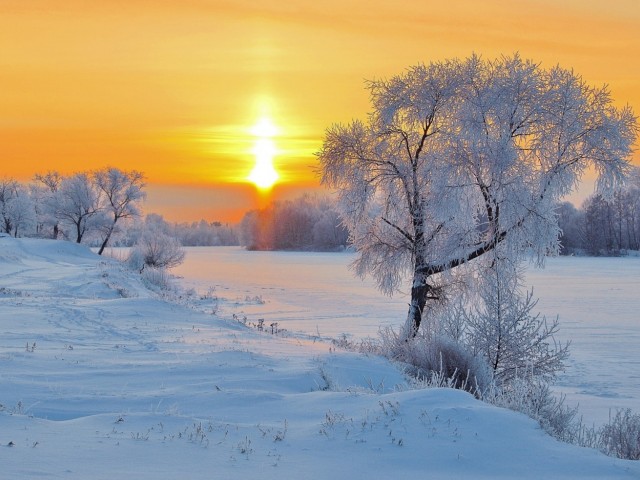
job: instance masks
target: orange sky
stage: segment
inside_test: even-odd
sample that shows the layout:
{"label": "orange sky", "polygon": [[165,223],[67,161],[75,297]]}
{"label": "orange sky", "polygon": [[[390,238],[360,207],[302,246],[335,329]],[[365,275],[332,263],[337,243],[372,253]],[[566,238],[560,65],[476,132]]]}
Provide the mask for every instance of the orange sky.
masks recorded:
{"label": "orange sky", "polygon": [[251,127],[266,116],[277,126],[275,166],[282,178],[273,196],[290,196],[318,188],[313,152],[320,147],[326,126],[366,116],[369,106],[364,80],[394,75],[412,64],[477,53],[489,58],[517,51],[547,67],[557,64],[574,69],[593,85],[608,83],[618,104],[628,103],[640,114],[640,2],[636,0],[541,0],[517,1],[501,0],[432,2],[428,0],[394,1],[311,0],[307,1],[103,0],[0,0],[0,175],[28,181],[35,173],[53,169],[68,173],[110,165],[144,171],[148,179],[146,211],[160,213],[172,220],[238,220],[243,212],[258,205],[258,193],[245,181],[255,163]]}

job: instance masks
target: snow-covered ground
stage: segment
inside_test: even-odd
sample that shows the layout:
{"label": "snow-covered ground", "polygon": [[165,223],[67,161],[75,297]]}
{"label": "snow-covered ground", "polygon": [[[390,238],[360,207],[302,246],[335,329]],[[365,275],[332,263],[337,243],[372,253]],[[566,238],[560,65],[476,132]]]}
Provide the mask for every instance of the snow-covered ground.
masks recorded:
{"label": "snow-covered ground", "polygon": [[[277,322],[281,328],[336,338],[344,334],[353,339],[376,336],[380,326],[401,324],[407,312],[408,297],[402,294],[389,298],[381,295],[371,280],[360,281],[347,267],[355,256],[351,253],[248,252],[236,247],[215,247],[211,248],[188,248],[185,263],[175,270],[185,284],[203,293],[212,285],[220,299],[220,314],[224,316],[246,316],[251,322],[263,317],[267,324]],[[560,325],[559,340],[571,342],[571,353],[566,372],[558,378],[556,390],[566,395],[566,405],[577,406],[587,425],[607,423],[610,412],[618,408],[640,409],[640,257],[612,258],[562,257],[548,259],[544,269],[530,267],[527,272],[527,283],[534,287],[534,295],[540,299],[536,309],[549,318],[559,317]]]}
{"label": "snow-covered ground", "polygon": [[[308,335],[278,336],[247,327],[226,316],[232,302],[252,316],[254,307],[274,305],[265,293],[261,303],[252,293],[220,303],[219,315],[204,313],[163,299],[115,261],[98,257],[82,247],[60,241],[0,239],[0,479],[58,478],[81,479],[341,478],[525,478],[640,478],[640,463],[609,458],[595,451],[562,444],[545,435],[534,421],[516,413],[482,404],[463,392],[443,389],[409,390],[397,369],[382,359],[337,351],[330,344]],[[327,316],[351,305],[326,294]],[[289,279],[307,284],[310,292],[319,287],[313,281],[291,273]],[[191,298],[202,310],[213,308],[212,299]],[[283,306],[290,318],[294,307],[304,311],[304,305]],[[322,307],[314,296],[312,309]],[[247,283],[252,284],[252,270],[248,270]]]}

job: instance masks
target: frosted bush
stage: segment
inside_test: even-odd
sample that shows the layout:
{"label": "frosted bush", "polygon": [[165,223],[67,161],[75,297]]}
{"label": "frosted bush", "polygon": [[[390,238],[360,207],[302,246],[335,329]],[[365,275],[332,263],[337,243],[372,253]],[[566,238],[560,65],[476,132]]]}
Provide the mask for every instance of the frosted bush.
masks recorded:
{"label": "frosted bush", "polygon": [[158,269],[171,268],[181,264],[184,260],[185,252],[178,240],[163,233],[158,231],[145,231],[131,251],[128,262],[131,267],[141,271],[147,266]]}
{"label": "frosted bush", "polygon": [[142,277],[145,282],[149,285],[153,286],[158,287],[162,290],[168,290],[172,287],[169,274],[163,269],[150,268],[142,271]]}
{"label": "frosted bush", "polygon": [[493,384],[479,396],[485,402],[522,413],[537,421],[546,432],[561,441],[583,447],[595,448],[610,456],[631,460],[640,460],[640,414],[633,414],[631,409],[619,410],[609,422],[600,428],[585,426],[581,419],[577,418],[578,408],[565,405],[565,396],[554,396],[551,392],[549,383],[539,378],[532,378],[529,374],[529,378],[519,377],[507,385],[497,386]]}
{"label": "frosted bush", "polygon": [[570,443],[577,443],[583,426],[575,420],[577,413],[577,407],[571,408],[564,404],[564,396],[556,397],[551,392],[549,383],[542,379],[533,377],[530,373],[522,376],[517,376],[508,384],[498,385],[494,383],[488,388],[482,392],[481,399],[488,403],[524,414],[537,421],[546,432],[558,439]]}
{"label": "frosted bush", "polygon": [[603,426],[600,432],[600,438],[601,450],[608,455],[624,459],[640,460],[640,414],[633,414],[630,408],[625,410],[618,410],[614,416],[607,425]]}
{"label": "frosted bush", "polygon": [[381,353],[386,357],[405,364],[407,374],[419,380],[429,380],[435,376],[447,380],[448,386],[455,388],[463,389],[475,394],[487,388],[491,382],[491,375],[488,367],[482,358],[471,354],[464,346],[444,336],[433,335],[429,332],[421,331],[413,338],[409,339],[389,328],[380,331],[381,339]]}
{"label": "frosted bush", "polygon": [[[580,446],[598,449],[608,455],[624,459],[640,460],[640,414],[633,414],[630,409],[618,411],[608,424],[600,428],[585,426],[578,416],[578,408],[565,405],[565,396],[556,396],[551,391],[549,376],[535,374],[532,368],[516,371],[509,382],[498,381],[491,375],[491,369],[482,356],[475,356],[469,352],[468,347],[448,337],[436,334],[432,331],[422,329],[415,338],[407,340],[390,328],[380,330],[380,341],[360,346],[357,350],[378,354],[404,364],[406,373],[414,379],[413,384],[415,388],[456,388],[468,391],[484,402],[524,414],[538,422],[543,430],[558,440]],[[350,341],[347,346],[354,348]]]}

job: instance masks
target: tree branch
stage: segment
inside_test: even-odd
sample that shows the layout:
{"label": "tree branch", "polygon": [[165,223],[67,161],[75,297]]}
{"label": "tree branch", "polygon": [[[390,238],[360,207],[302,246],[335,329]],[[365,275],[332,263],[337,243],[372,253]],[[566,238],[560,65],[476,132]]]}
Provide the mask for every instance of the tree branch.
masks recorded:
{"label": "tree branch", "polygon": [[413,244],[414,243],[414,239],[412,235],[411,235],[405,230],[391,222],[387,219],[385,217],[381,217],[381,218],[386,224],[390,226],[396,230],[401,234],[408,240]]}

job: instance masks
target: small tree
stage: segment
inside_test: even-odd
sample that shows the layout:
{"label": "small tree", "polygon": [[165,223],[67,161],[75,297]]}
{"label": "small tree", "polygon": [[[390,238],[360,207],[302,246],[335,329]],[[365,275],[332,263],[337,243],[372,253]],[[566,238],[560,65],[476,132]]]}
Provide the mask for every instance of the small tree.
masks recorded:
{"label": "small tree", "polygon": [[480,282],[478,297],[467,310],[462,310],[466,327],[466,335],[464,340],[470,351],[485,358],[491,369],[497,383],[509,383],[519,376],[528,376],[550,380],[564,368],[564,362],[568,356],[568,344],[560,344],[554,339],[558,329],[558,318],[550,322],[533,311],[537,303],[531,291],[523,292],[522,279],[517,267],[506,260],[497,259]]}
{"label": "small tree", "polygon": [[109,167],[94,173],[94,179],[96,187],[103,195],[106,212],[110,216],[112,221],[105,223],[103,239],[98,254],[101,255],[106,247],[116,227],[117,222],[121,219],[134,217],[140,214],[138,205],[145,197],[143,190],[145,185],[144,180],[144,176],[141,172],[133,171],[126,172],[115,168]]}
{"label": "small tree", "polygon": [[637,130],[635,118],[630,108],[615,109],[607,88],[591,88],[574,72],[557,67],[547,70],[516,55],[489,61],[476,57],[415,66],[394,78],[368,82],[373,109],[367,120],[329,127],[319,155],[323,184],[337,189],[340,213],[359,255],[353,264],[358,275],[372,274],[383,292],[391,296],[408,276],[411,280],[411,297],[404,335],[416,336],[427,304],[446,293],[440,286],[443,276],[474,263],[481,263],[486,254],[499,247],[514,260],[526,252],[534,252],[541,262],[545,254],[557,251],[559,231],[554,209],[560,198],[571,192],[588,166],[596,167],[601,191],[611,191],[625,176]]}

